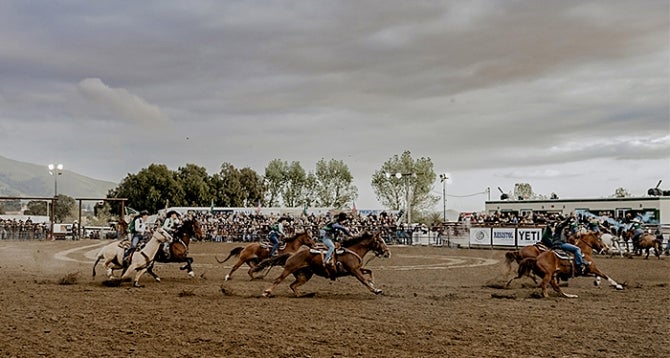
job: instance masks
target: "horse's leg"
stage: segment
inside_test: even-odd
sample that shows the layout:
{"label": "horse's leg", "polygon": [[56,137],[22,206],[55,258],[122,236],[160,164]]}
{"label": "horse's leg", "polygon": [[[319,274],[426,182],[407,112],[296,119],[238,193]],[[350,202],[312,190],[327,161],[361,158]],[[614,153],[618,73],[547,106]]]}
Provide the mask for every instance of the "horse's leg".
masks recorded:
{"label": "horse's leg", "polygon": [[297,297],[298,297],[302,296],[298,288],[300,286],[304,285],[311,278],[313,274],[311,271],[307,272],[304,269],[303,271],[299,271],[294,273],[296,280],[292,283],[289,286],[296,296]]}
{"label": "horse's leg", "polygon": [[192,266],[193,258],[189,257],[185,257],[186,264],[181,268],[179,269],[184,270],[186,270],[189,277],[193,278],[195,275],[192,269]]}
{"label": "horse's leg", "polygon": [[266,297],[270,297],[272,294],[272,292],[276,287],[278,285],[289,275],[295,271],[294,269],[289,267],[285,267],[283,271],[280,275],[280,276],[275,279],[272,285],[268,288],[264,290],[263,296]]}
{"label": "horse's leg", "polygon": [[554,290],[560,294],[562,296],[568,298],[576,298],[579,296],[572,294],[568,294],[562,291],[560,288],[558,281],[558,277],[554,275],[552,275],[551,284]]}
{"label": "horse's leg", "polygon": [[139,283],[139,281],[141,277],[144,273],[148,271],[147,268],[142,269],[138,270],[135,276],[133,283],[133,287],[142,287]]}
{"label": "horse's leg", "polygon": [[156,282],[161,282],[161,280],[159,276],[153,272],[154,263],[152,262],[147,268],[146,270],[149,275],[153,277]]}
{"label": "horse's leg", "polygon": [[367,280],[373,284],[374,284],[374,279],[372,270],[365,268],[361,268],[360,270],[365,276],[365,274],[369,275],[369,280]]}
{"label": "horse's leg", "polygon": [[592,262],[592,263],[589,267],[589,271],[598,277],[598,276],[608,280],[608,282],[618,290],[623,290],[623,286],[622,285],[618,283],[610,277],[605,274],[601,271],[594,265],[596,264]]}
{"label": "horse's leg", "polygon": [[382,290],[375,287],[373,282],[367,280],[361,271],[360,267],[356,267],[358,268],[354,268],[347,270],[350,272],[365,286],[373,293],[378,295],[384,292]]}
{"label": "horse's leg", "polygon": [[241,256],[240,257],[237,263],[232,267],[230,272],[225,276],[224,281],[226,281],[230,280],[231,275],[244,264],[245,259]]}

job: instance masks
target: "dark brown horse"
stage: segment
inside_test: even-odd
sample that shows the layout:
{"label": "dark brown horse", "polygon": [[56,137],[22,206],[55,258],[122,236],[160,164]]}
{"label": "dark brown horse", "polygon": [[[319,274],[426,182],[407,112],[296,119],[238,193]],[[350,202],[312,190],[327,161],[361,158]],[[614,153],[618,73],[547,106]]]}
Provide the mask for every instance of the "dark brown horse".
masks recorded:
{"label": "dark brown horse", "polygon": [[[186,270],[189,277],[194,277],[194,273],[192,269],[193,258],[188,256],[188,247],[192,238],[203,239],[204,236],[201,225],[196,219],[185,219],[182,223],[176,230],[174,234],[172,242],[166,242],[168,252],[166,254],[166,246],[161,246],[154,259],[155,262],[166,263],[181,263],[185,262],[184,266],[180,267],[180,270]],[[153,271],[153,262],[146,271],[157,281],[161,280]]]}
{"label": "dark brown horse", "polygon": [[[576,275],[577,273],[572,257],[565,259],[559,257],[555,251],[548,251],[542,253],[535,258],[525,258],[519,264],[518,274],[517,278],[522,277],[532,270],[536,274],[543,279],[540,285],[543,297],[548,297],[548,285],[551,284],[553,289],[561,295],[565,297],[577,297],[576,295],[572,295],[562,292],[558,283],[559,278],[565,280]],[[606,248],[606,247],[599,235],[593,232],[577,233],[572,237],[575,244],[581,249],[585,261],[590,263],[584,276],[595,276],[594,285],[599,285],[601,277],[607,279],[610,284],[620,291],[624,287],[598,269],[593,259],[594,251],[598,252]]]}
{"label": "dark brown horse", "polygon": [[[373,282],[372,271],[363,267],[363,258],[370,250],[378,256],[390,257],[390,252],[380,233],[363,232],[360,236],[342,242],[343,251],[336,254],[339,267],[336,277],[353,275],[374,294],[381,294],[382,290],[375,287]],[[288,275],[293,274],[296,280],[289,286],[296,296],[300,297],[299,287],[309,281],[314,274],[333,279],[326,270],[323,262],[324,252],[317,250],[301,250],[290,256],[286,261],[283,272],[263,294],[266,298],[272,296],[272,292]],[[368,280],[365,275],[369,276]]]}
{"label": "dark brown horse", "polygon": [[[228,274],[226,275],[224,280],[229,280],[232,274],[244,264],[247,264],[250,268],[248,272],[249,276],[254,280],[254,270],[261,261],[269,258],[271,244],[255,242],[243,247],[237,247],[232,250],[226,259],[222,260],[216,259],[219,263],[224,263],[233,256],[239,256],[238,260],[233,266]],[[284,239],[285,245],[277,250],[278,256],[289,253],[294,253],[304,245],[313,248],[315,244],[310,229],[302,232],[297,233],[290,237]]]}
{"label": "dark brown horse", "polygon": [[640,252],[635,254],[641,255],[643,251],[646,252],[645,259],[648,259],[650,254],[650,249],[654,248],[656,259],[660,259],[662,248],[662,236],[658,237],[652,234],[648,233],[642,233],[636,243],[637,249]]}

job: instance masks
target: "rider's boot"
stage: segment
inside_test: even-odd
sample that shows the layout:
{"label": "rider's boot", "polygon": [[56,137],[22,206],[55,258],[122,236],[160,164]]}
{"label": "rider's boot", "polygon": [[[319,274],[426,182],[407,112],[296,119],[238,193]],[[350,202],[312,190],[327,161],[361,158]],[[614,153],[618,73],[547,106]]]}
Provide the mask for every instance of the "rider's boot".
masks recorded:
{"label": "rider's boot", "polygon": [[135,249],[131,247],[126,250],[125,249],[122,266],[127,267],[128,267],[130,263],[130,257],[132,257],[132,255]]}

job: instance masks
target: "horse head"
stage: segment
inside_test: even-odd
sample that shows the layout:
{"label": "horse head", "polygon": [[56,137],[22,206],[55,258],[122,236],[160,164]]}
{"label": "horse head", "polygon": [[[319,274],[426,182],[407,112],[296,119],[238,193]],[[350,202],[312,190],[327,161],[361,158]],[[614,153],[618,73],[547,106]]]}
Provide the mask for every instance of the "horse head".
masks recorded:
{"label": "horse head", "polygon": [[204,236],[200,222],[194,219],[187,219],[182,222],[182,224],[178,227],[175,235],[180,238],[186,235],[190,238],[195,237],[200,240],[202,240]]}
{"label": "horse head", "polygon": [[167,242],[171,240],[172,238],[164,229],[160,228],[159,228],[153,232],[152,239],[156,239],[159,243]]}
{"label": "horse head", "polygon": [[374,252],[376,256],[382,256],[385,258],[390,258],[391,254],[389,249],[381,234],[381,231],[377,231],[373,233],[367,233],[372,236],[372,243],[371,250]]}
{"label": "horse head", "polygon": [[602,240],[602,236],[598,233],[591,231],[587,232],[578,234],[576,238],[579,246],[579,242],[581,242],[585,245],[589,247],[594,251],[598,253],[605,253],[609,251],[609,248],[606,243]]}

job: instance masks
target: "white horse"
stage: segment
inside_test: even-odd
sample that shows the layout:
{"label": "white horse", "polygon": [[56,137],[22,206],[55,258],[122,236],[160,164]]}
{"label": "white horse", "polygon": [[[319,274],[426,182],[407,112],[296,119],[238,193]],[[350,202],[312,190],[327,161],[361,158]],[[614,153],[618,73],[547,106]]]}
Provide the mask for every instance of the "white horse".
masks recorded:
{"label": "white horse", "polygon": [[601,237],[602,241],[610,248],[609,250],[611,257],[617,252],[619,253],[620,257],[624,257],[624,251],[628,252],[627,251],[627,247],[625,250],[621,238],[615,235],[608,233],[603,233]]}
{"label": "white horse", "polygon": [[[110,286],[117,286],[123,281],[129,278],[135,271],[135,275],[133,282],[133,287],[140,287],[139,280],[153,262],[157,252],[162,243],[170,241],[173,238],[164,230],[160,228],[153,232],[152,237],[140,251],[135,251],[130,259],[130,263],[124,270],[121,277],[117,280],[110,276],[115,266],[108,266],[108,277],[113,278],[109,281],[103,283]],[[124,249],[115,242],[101,249],[101,254],[105,254],[112,255],[110,261],[113,265],[115,261],[122,262]],[[99,256],[96,265],[101,258]],[[94,265],[94,273],[95,271],[95,263]]]}
{"label": "white horse", "polygon": [[125,240],[115,241],[101,248],[101,249],[97,255],[97,259],[93,266],[93,277],[96,277],[96,267],[101,260],[103,260],[103,265],[106,270],[107,279],[113,279],[113,270],[119,270],[123,269],[123,258],[125,250],[129,248],[131,244],[130,240]]}

